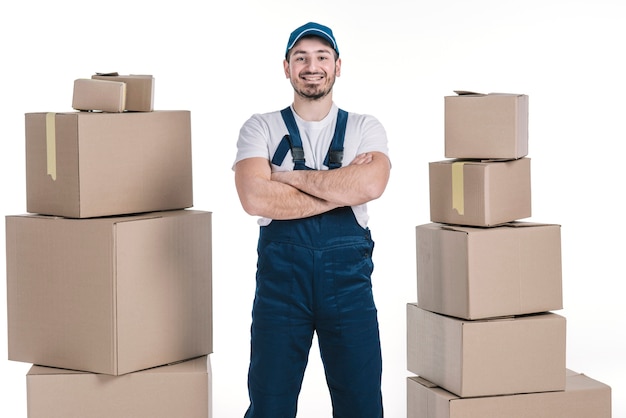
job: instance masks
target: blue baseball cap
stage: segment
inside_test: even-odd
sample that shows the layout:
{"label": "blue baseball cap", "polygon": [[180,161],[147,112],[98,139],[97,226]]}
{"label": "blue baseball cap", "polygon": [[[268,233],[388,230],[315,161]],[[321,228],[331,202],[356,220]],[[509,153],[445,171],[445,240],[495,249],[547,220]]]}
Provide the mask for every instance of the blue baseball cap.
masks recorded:
{"label": "blue baseball cap", "polygon": [[317,36],[327,41],[331,45],[339,56],[339,50],[335,39],[331,29],[329,27],[313,22],[309,22],[293,31],[290,36],[285,53],[286,58],[291,48],[304,36]]}

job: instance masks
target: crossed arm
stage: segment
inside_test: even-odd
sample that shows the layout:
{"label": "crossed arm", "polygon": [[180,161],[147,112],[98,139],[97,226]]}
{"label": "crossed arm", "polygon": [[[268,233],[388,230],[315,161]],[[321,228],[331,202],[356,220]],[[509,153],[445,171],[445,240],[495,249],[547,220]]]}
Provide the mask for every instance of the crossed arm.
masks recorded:
{"label": "crossed arm", "polygon": [[245,211],[250,215],[266,217],[272,219],[298,219],[323,213],[338,207],[362,204],[380,197],[385,189],[389,178],[390,164],[388,157],[380,152],[371,152],[358,155],[349,165],[333,170],[301,170],[272,173],[269,161],[263,158],[250,158],[238,162],[235,167],[235,181],[240,200]]}

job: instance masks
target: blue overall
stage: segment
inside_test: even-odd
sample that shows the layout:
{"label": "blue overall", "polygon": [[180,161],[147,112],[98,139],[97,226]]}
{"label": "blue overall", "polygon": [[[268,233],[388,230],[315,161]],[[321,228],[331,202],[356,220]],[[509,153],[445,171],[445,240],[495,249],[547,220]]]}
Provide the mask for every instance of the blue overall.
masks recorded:
{"label": "blue overall", "polygon": [[[292,418],[296,416],[298,398],[314,333],[316,331],[335,418],[379,418],[383,416],[381,385],[382,362],[377,315],[371,284],[373,242],[368,229],[359,226],[350,207],[342,207],[323,214],[296,220],[273,220],[269,225],[261,227],[258,245],[257,285],[252,314],[251,339],[251,355],[248,382],[250,403],[245,418]],[[307,169],[299,135],[291,109],[287,108],[282,113],[289,131],[284,139],[294,158],[294,170]],[[326,159],[329,169],[340,167],[341,163],[347,113],[341,110],[334,137]],[[280,165],[287,151],[272,160]],[[280,145],[276,155],[282,153]]]}

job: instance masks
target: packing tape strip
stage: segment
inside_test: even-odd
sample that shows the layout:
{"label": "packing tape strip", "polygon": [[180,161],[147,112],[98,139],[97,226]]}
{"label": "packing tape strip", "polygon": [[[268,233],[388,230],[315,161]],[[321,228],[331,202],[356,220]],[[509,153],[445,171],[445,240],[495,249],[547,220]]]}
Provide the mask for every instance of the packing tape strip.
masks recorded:
{"label": "packing tape strip", "polygon": [[55,123],[56,113],[50,112],[46,114],[46,144],[47,166],[47,174],[51,176],[53,180],[56,180],[57,175],[56,164],[56,128]]}
{"label": "packing tape strip", "polygon": [[464,215],[464,181],[463,174],[464,162],[452,162],[452,206],[454,210],[456,210],[459,215]]}

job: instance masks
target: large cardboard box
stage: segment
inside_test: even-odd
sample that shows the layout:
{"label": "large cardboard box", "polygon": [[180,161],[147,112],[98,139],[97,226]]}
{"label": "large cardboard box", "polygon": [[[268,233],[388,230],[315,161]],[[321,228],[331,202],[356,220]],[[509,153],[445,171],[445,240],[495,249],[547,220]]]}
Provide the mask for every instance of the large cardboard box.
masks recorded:
{"label": "large cardboard box", "polygon": [[461,398],[418,376],[407,377],[407,418],[611,418],[611,388],[607,385],[590,378],[586,375],[567,370],[565,391],[558,391],[501,396],[470,398]]}
{"label": "large cardboard box", "polygon": [[417,294],[419,307],[434,312],[466,319],[474,319],[535,313],[557,310],[563,308],[561,250],[561,225],[524,222],[513,222],[499,226],[484,228],[433,223],[416,226]]}
{"label": "large cardboard box", "polygon": [[75,219],[35,215],[6,216],[8,339],[8,358],[12,360],[54,367],[118,375],[212,353],[212,281],[211,212],[182,210],[150,213],[141,215],[84,219]]}
{"label": "large cardboard box", "polygon": [[122,82],[88,79],[76,79],[74,83],[72,106],[73,109],[87,111],[123,112],[125,108],[126,96],[126,84]]}
{"label": "large cardboard box", "polygon": [[162,418],[184,417],[189,418],[210,418],[212,410],[212,379],[209,356],[204,356],[182,362],[132,373],[122,376],[111,376],[33,365],[27,375],[27,409],[29,418]]}
{"label": "large cardboard box", "polygon": [[89,112],[49,113],[29,113],[25,114],[27,212],[78,218],[106,216],[164,210],[190,208],[193,204],[191,137],[190,111],[156,111],[152,112],[116,113]]}
{"label": "large cardboard box", "polygon": [[446,160],[429,163],[430,211],[431,222],[435,222],[475,226],[492,226],[531,217],[531,175],[529,158],[522,158],[517,160],[501,161],[461,160]]}
{"label": "large cardboard box", "polygon": [[407,306],[407,367],[409,371],[422,377],[461,397],[487,396],[565,390],[566,325],[565,318],[552,312],[515,317],[469,321],[433,313],[422,309],[410,302]]}
{"label": "large cardboard box", "polygon": [[444,101],[444,130],[445,158],[511,159],[516,159],[528,155],[528,96],[523,94],[515,94],[497,93],[483,94],[467,92],[458,92],[457,96],[445,96]]}
{"label": "large cardboard box", "polygon": [[153,75],[120,75],[117,73],[105,73],[92,75],[91,79],[124,82],[126,85],[126,97],[125,110],[130,111],[135,111],[146,112],[153,111],[154,107],[154,97],[155,81]]}

